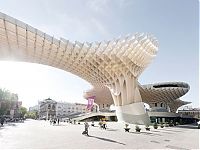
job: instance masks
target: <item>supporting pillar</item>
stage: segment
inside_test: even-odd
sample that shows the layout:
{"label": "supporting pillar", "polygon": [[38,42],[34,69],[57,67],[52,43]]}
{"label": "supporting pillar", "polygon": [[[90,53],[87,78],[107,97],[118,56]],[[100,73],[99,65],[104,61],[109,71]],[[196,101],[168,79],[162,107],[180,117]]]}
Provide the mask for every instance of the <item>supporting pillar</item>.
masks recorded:
{"label": "supporting pillar", "polygon": [[142,101],[142,99],[139,91],[137,78],[136,78],[131,74],[121,74],[116,80],[109,88],[115,104],[116,109],[116,113],[118,120],[119,121],[123,121],[129,123],[144,124],[148,124],[150,123],[150,119],[145,109],[144,104]]}

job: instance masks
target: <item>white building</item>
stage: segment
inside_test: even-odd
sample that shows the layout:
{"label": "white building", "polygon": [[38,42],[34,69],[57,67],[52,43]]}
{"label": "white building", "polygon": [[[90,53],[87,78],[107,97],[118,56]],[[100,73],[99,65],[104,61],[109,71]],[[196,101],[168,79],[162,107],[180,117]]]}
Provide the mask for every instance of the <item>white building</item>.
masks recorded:
{"label": "white building", "polygon": [[[91,111],[87,109],[87,105],[86,104],[74,103],[61,102],[57,102],[56,109],[56,116],[59,117],[59,116],[62,117],[72,114],[85,113],[89,112]],[[93,112],[98,112],[99,110],[97,105],[95,103],[92,111]]]}
{"label": "white building", "polygon": [[29,112],[35,112],[39,110],[39,105],[34,105],[36,106],[29,107]]}
{"label": "white building", "polygon": [[[55,118],[60,117],[58,118],[68,117],[72,115],[81,114],[81,113],[94,112],[98,112],[99,110],[99,108],[95,103],[92,110],[91,111],[87,109],[87,104],[74,103],[62,102],[57,102],[49,98],[42,101],[40,101],[38,105],[39,111],[38,110],[40,118],[47,118],[47,119],[51,118]],[[31,106],[31,110],[36,109],[36,106],[32,107]]]}

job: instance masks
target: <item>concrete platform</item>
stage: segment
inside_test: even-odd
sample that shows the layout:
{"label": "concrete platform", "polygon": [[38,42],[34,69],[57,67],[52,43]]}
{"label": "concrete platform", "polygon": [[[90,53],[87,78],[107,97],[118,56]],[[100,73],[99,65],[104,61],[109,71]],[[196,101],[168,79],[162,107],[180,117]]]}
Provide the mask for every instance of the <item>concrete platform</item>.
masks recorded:
{"label": "concrete platform", "polygon": [[76,125],[60,122],[62,123],[58,126],[59,125],[53,126],[48,123],[50,122],[33,120],[28,120],[23,123],[13,123],[7,124],[3,127],[0,127],[0,149],[199,149],[199,131],[196,126],[186,126],[169,127],[154,129],[151,126],[151,131],[146,131],[144,127],[145,126],[141,126],[142,129],[140,133],[135,133],[135,125],[130,125],[130,132],[124,132],[124,124],[114,122],[110,122],[107,124],[108,128],[107,130],[103,130],[98,127],[98,123],[95,122],[96,127],[89,127],[89,136],[85,136],[81,134],[84,129],[83,123],[80,125]]}

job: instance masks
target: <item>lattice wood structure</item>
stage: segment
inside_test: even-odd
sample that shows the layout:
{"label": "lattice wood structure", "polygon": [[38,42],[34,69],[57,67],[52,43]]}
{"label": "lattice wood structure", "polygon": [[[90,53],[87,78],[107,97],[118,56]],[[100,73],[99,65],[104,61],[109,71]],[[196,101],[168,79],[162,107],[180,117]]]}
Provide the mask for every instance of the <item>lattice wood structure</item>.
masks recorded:
{"label": "lattice wood structure", "polygon": [[[131,122],[131,116],[126,119],[126,115],[134,114],[137,116],[143,115],[139,121],[140,123],[145,119],[144,115],[146,114],[143,107],[142,97],[146,97],[145,90],[147,93],[151,92],[156,93],[146,88],[142,88],[138,83],[138,78],[143,71],[151,62],[157,53],[158,47],[158,42],[152,35],[146,34],[141,34],[137,33],[133,35],[108,41],[88,43],[89,42],[82,43],[77,41],[73,43],[68,40],[62,39],[57,39],[45,33],[3,13],[0,13],[0,60],[10,60],[12,59],[27,62],[42,64],[58,68],[74,74],[82,78],[92,84],[97,94],[98,92],[102,97],[95,100],[100,103],[105,101],[111,104],[113,99],[115,104],[118,108],[118,118]],[[127,109],[133,110],[128,113]],[[141,92],[144,95],[141,97]],[[110,93],[107,93],[109,89]],[[149,95],[152,99],[151,94]],[[111,92],[112,98],[110,95]]]}

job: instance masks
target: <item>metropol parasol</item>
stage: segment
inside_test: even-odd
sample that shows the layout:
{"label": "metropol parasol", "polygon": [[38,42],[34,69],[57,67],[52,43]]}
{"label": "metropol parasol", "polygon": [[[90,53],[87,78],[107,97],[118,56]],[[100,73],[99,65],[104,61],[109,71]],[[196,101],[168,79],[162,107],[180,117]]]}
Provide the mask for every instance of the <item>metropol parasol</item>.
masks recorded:
{"label": "metropol parasol", "polygon": [[138,78],[146,67],[150,64],[157,54],[158,48],[158,42],[152,35],[146,34],[141,34],[137,33],[131,36],[104,42],[84,43],[76,41],[73,43],[60,37],[59,40],[45,33],[3,13],[0,13],[0,60],[9,60],[11,57],[18,61],[36,63],[50,66],[64,70],[78,76],[87,81],[94,87],[83,94],[85,98],[95,96],[95,101],[101,108],[108,107],[114,103],[116,110],[117,117],[119,121],[125,121],[131,123],[141,123],[147,124],[149,121],[149,117],[144,108],[144,103],[148,104],[152,107],[159,104],[162,107],[169,108],[171,112],[175,112],[180,106],[190,103],[178,99],[189,91],[189,84],[182,82],[169,82],[146,85],[142,85],[138,82]]}

